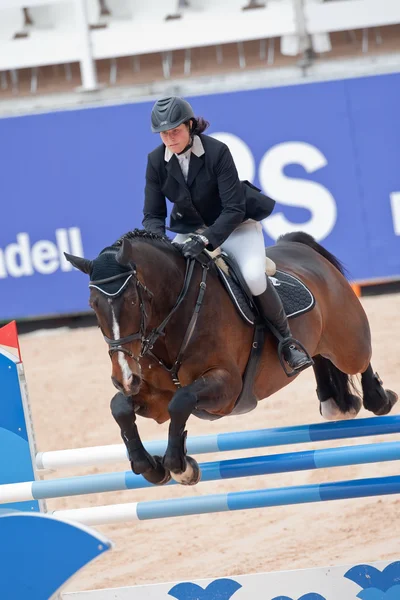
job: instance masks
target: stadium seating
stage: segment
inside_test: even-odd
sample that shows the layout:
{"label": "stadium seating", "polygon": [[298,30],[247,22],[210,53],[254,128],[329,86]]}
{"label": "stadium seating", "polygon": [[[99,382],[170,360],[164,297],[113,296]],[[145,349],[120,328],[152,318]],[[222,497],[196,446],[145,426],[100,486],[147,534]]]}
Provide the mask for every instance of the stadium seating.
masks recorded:
{"label": "stadium seating", "polygon": [[[248,0],[0,0],[0,57],[1,89],[6,90],[8,78],[5,73],[10,72],[13,83],[17,82],[19,69],[31,69],[31,93],[37,90],[38,70],[48,65],[65,65],[65,75],[70,78],[71,66],[81,63],[83,89],[95,89],[94,64],[104,71],[104,63],[109,67],[109,83],[116,83],[119,67],[127,57],[132,60],[130,72],[138,76],[144,58],[151,56],[158,57],[162,77],[169,78],[176,60],[181,60],[183,66],[180,76],[187,76],[193,73],[194,56],[202,49],[213,48],[215,64],[223,70],[228,52],[236,51],[236,67],[242,69],[249,65],[249,47],[255,56],[255,44],[258,44],[259,66],[271,66],[287,57],[295,63],[304,47],[299,36],[299,15],[296,11],[296,0],[256,0],[254,8]],[[383,34],[379,28],[400,24],[400,0],[304,0],[304,10],[301,17],[315,53],[330,57],[337,32],[346,32],[350,41],[357,39],[356,30],[362,30],[362,52],[368,52],[368,31],[374,28],[376,45],[382,44]],[[32,23],[27,23],[22,9],[28,7]],[[280,41],[280,55],[276,51],[276,40]]]}
{"label": "stadium seating", "polygon": [[[0,70],[19,69],[29,67],[38,67],[43,65],[68,63],[80,60],[81,52],[80,53],[81,40],[77,28],[77,22],[74,3],[72,0],[67,2],[54,3],[41,7],[33,7],[30,12],[38,17],[38,23],[31,27],[23,26],[23,19],[22,6],[4,9],[0,7],[0,49]],[[3,24],[3,13],[8,16]],[[14,37],[22,32],[26,35]],[[4,35],[6,28],[9,32]],[[23,5],[29,4],[30,0]]]}
{"label": "stadium seating", "polygon": [[305,14],[307,29],[310,34],[316,33],[327,32],[342,31],[354,29],[359,29],[396,24],[400,23],[400,2],[397,0],[335,0],[327,2],[318,2],[314,0],[306,0],[305,5]]}

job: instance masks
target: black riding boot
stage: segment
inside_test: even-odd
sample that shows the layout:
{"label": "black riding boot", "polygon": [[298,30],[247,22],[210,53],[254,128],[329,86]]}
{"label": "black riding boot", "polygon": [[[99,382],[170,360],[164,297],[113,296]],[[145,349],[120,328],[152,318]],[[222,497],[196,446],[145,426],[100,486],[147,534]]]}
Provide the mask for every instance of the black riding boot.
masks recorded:
{"label": "black riding boot", "polygon": [[259,311],[261,316],[271,323],[277,330],[284,340],[289,338],[287,344],[283,343],[283,357],[290,367],[294,370],[301,370],[313,364],[307,354],[290,343],[292,336],[289,325],[281,299],[274,286],[270,280],[266,289],[262,294],[252,297]]}

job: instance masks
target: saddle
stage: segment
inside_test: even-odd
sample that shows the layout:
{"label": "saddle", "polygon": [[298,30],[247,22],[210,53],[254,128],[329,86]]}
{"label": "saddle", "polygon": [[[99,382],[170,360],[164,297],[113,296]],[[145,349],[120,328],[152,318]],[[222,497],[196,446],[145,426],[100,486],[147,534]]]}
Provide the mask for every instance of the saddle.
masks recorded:
{"label": "saddle", "polygon": [[[273,327],[269,327],[259,316],[250,291],[242,275],[235,259],[224,252],[212,253],[206,252],[214,261],[220,279],[238,312],[245,322],[254,328],[254,332],[252,346],[243,377],[243,383],[242,390],[230,415],[244,414],[254,409],[258,405],[258,400],[253,391],[253,385],[264,344],[265,332],[267,326],[275,334]],[[275,286],[281,298],[287,317],[294,318],[311,310],[315,304],[314,296],[301,280],[291,274],[277,269],[272,260],[266,257],[266,276],[268,280],[267,284]],[[201,409],[194,409],[193,414],[199,418],[207,420],[215,420],[222,418],[218,415],[213,415]]]}
{"label": "saddle", "polygon": [[[268,280],[268,285],[274,285],[282,301],[286,314],[288,318],[294,318],[306,312],[310,311],[314,307],[315,301],[314,296],[302,281],[295,276],[281,270],[277,270],[274,262],[266,256],[266,276]],[[214,259],[220,280],[228,293],[239,314],[246,323],[254,326],[258,313],[253,301],[252,295],[247,285],[242,276],[236,261],[225,253],[221,251]]]}

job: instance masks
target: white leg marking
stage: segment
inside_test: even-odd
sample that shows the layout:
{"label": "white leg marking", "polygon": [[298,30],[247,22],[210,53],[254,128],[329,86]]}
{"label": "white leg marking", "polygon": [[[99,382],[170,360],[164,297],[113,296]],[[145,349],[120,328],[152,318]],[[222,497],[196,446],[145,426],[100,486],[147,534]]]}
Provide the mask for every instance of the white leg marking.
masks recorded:
{"label": "white leg marking", "polygon": [[[122,352],[118,352],[118,362],[121,368],[122,375],[123,379],[122,384],[128,386],[129,383],[132,376],[132,372],[127,361],[125,356]],[[118,321],[117,321],[114,309],[110,302],[113,321],[112,326],[114,338],[116,340],[120,338],[120,330]]]}
{"label": "white leg marking", "polygon": [[340,410],[333,398],[329,398],[329,399],[325,401],[320,403],[321,409],[321,414],[324,419],[333,421],[338,420],[345,420],[354,418],[357,416],[357,412],[354,408],[344,413]]}

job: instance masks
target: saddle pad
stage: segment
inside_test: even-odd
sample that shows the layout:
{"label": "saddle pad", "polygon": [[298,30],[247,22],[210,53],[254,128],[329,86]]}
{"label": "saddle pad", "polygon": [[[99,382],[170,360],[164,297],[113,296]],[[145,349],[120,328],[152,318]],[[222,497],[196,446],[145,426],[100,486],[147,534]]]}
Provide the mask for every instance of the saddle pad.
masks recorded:
{"label": "saddle pad", "polygon": [[[300,279],[288,273],[277,270],[275,276],[268,277],[268,285],[274,285],[281,298],[286,314],[289,318],[293,318],[311,310],[315,304],[315,300],[309,289],[304,285]],[[218,267],[219,275],[224,285],[242,318],[248,323],[253,325],[255,321],[255,313],[247,296],[236,282],[228,275]]]}

